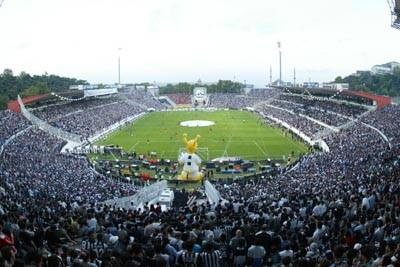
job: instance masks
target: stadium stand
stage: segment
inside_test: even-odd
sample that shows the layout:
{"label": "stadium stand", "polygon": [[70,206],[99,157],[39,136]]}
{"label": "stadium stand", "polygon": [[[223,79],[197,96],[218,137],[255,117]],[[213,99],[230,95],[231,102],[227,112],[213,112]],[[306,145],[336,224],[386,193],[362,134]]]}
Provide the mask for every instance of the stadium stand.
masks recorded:
{"label": "stadium stand", "polygon": [[177,105],[191,105],[191,95],[187,94],[180,94],[176,93],[178,94],[169,94],[165,95],[167,96]]}
{"label": "stadium stand", "polygon": [[5,110],[7,111],[0,111],[0,146],[9,138],[16,133],[28,127],[30,123],[24,118],[21,114],[13,112],[9,110]]}
{"label": "stadium stand", "polygon": [[130,91],[124,93],[125,96],[129,99],[137,103],[147,106],[147,108],[153,108],[157,110],[165,109],[166,106],[163,105],[148,92],[141,90],[128,90]]}
{"label": "stadium stand", "polygon": [[[5,147],[0,159],[0,265],[7,266],[269,266],[399,266],[400,258],[400,115],[400,107],[388,103],[376,111],[365,107],[337,102],[337,99],[371,105],[371,99],[349,93],[335,95],[335,99],[329,99],[333,95],[321,91],[319,97],[311,99],[298,91],[282,94],[282,89],[267,91],[253,91],[248,96],[219,94],[211,95],[211,106],[222,108],[243,108],[248,106],[277,117],[313,136],[321,130],[321,126],[299,115],[302,112],[336,127],[344,123],[336,113],[346,117],[354,123],[323,138],[330,148],[330,153],[316,153],[303,156],[295,167],[272,178],[258,175],[244,179],[213,182],[224,201],[215,205],[205,202],[188,205],[181,199],[188,199],[197,193],[179,192],[180,205],[163,212],[158,204],[146,206],[140,211],[118,209],[104,204],[103,200],[128,196],[138,191],[138,187],[129,183],[111,179],[94,171],[86,158],[60,153],[63,141],[34,127],[18,113],[11,111],[0,112],[0,142],[4,143],[19,132]],[[56,126],[87,137],[127,116],[144,110],[118,96],[71,102],[63,102],[30,111]],[[150,96],[142,93],[131,93],[128,99],[156,109],[164,107]],[[385,133],[392,145],[390,149],[383,137],[364,123],[375,127]]]}
{"label": "stadium stand", "polygon": [[238,109],[242,108],[251,107],[255,105],[256,103],[264,101],[262,98],[249,96],[230,94],[225,94],[220,93],[216,94],[211,94],[210,97],[210,101],[209,105],[212,107],[224,107],[234,109]]}

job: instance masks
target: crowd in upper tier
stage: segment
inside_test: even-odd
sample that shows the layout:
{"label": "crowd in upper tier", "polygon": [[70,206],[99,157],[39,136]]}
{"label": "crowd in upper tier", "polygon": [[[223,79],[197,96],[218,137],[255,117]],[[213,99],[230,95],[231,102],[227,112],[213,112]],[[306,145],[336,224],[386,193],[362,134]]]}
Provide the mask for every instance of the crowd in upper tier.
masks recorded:
{"label": "crowd in upper tier", "polygon": [[125,97],[133,101],[133,103],[138,103],[147,107],[148,108],[153,108],[157,110],[161,110],[166,108],[164,105],[148,92],[146,92],[142,90],[136,90],[134,91],[130,90],[121,94],[121,96],[122,100]]}
{"label": "crowd in upper tier", "polygon": [[299,104],[304,107],[310,108],[311,107],[326,110],[343,115],[348,117],[355,118],[359,116],[368,110],[363,106],[357,105],[353,103],[348,103],[336,102],[335,100],[327,99],[323,99],[307,96],[288,94],[282,94],[278,96],[278,100],[283,100]]}
{"label": "crowd in upper tier", "polygon": [[237,94],[224,94],[220,93],[218,94],[211,94],[210,96],[209,103],[210,101],[209,106],[219,108],[221,107],[235,109],[239,109],[254,106],[256,103],[261,102],[265,99],[262,98],[250,96],[246,96]]}
{"label": "crowd in upper tier", "polygon": [[30,125],[29,121],[27,120],[20,114],[15,113],[8,110],[4,111],[0,111],[0,146],[2,146],[4,142],[16,133],[26,128]]}
{"label": "crowd in upper tier", "polygon": [[304,115],[322,122],[328,125],[337,127],[347,123],[349,120],[348,118],[336,113],[332,113],[332,111],[320,108],[304,106],[300,104],[295,103],[286,101],[275,100],[270,102],[271,105],[292,111],[293,112]]}
{"label": "crowd in upper tier", "polygon": [[122,101],[114,103],[105,105],[80,112],[74,113],[57,119],[51,123],[54,127],[60,128],[68,132],[72,132],[87,138],[97,133],[103,129],[126,118],[140,113],[145,111],[142,107]]}
{"label": "crowd in upper tier", "polygon": [[270,105],[261,105],[256,108],[257,112],[262,112],[264,115],[271,116],[289,124],[309,136],[312,137],[320,131],[324,129],[324,127],[320,125],[315,122],[304,117],[302,117],[295,113],[269,106]]}
{"label": "crowd in upper tier", "polygon": [[[237,266],[352,266],[360,267],[400,266],[400,106],[391,105],[365,114],[361,119],[323,138],[330,148],[330,153],[319,152],[303,156],[293,168],[276,176],[256,175],[247,179],[214,183],[224,200],[214,206],[202,201],[186,204],[187,192],[176,192],[178,205],[167,211],[161,211],[160,205],[146,205],[141,211],[123,210],[101,204],[102,200],[134,194],[139,189],[132,184],[110,179],[96,172],[86,158],[59,153],[64,141],[32,126],[22,115],[6,111],[0,113],[0,145],[9,140],[0,157],[0,266],[208,266],[212,267]],[[57,126],[61,121],[64,128],[88,136],[120,119],[145,110],[134,105],[135,100],[149,107],[159,108],[163,106],[149,105],[154,99],[143,100],[130,96],[131,102],[119,98],[89,101],[87,108],[82,102],[55,106],[34,113]],[[269,102],[276,94],[257,92],[239,103],[240,108],[257,104],[256,109],[286,122],[312,136],[322,129],[320,125],[299,115],[296,107],[308,105],[305,110],[321,109],[356,118],[366,111],[355,105],[340,107],[340,103],[318,100],[305,100],[301,97],[284,97],[283,101]],[[269,106],[286,101],[293,103],[286,106],[290,112]],[[104,121],[94,126],[89,116],[101,116]],[[220,108],[234,103],[220,96]],[[96,129],[78,131],[68,124],[85,129],[85,123]],[[237,100],[247,97],[232,96]],[[197,197],[204,197],[198,192]]]}

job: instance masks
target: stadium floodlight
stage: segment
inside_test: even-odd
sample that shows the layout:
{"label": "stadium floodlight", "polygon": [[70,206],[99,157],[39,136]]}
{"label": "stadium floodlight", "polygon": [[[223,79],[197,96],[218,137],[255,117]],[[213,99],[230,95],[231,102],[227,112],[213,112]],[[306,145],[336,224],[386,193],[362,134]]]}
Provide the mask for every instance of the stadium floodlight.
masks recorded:
{"label": "stadium floodlight", "polygon": [[279,41],[277,42],[279,53],[279,85],[282,85],[282,55],[281,42]]}
{"label": "stadium floodlight", "polygon": [[391,14],[391,23],[392,27],[400,30],[400,0],[387,0],[390,8]]}
{"label": "stadium floodlight", "polygon": [[121,49],[123,48],[118,48],[118,84],[120,87],[121,83],[120,68],[120,61]]}

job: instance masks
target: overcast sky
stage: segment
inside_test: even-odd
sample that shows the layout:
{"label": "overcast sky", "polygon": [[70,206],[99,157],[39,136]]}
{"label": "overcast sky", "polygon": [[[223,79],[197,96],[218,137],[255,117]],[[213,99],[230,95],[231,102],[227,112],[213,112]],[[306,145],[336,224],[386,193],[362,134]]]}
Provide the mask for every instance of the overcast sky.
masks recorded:
{"label": "overcast sky", "polygon": [[340,75],[347,75],[357,70],[369,69],[374,64],[400,60],[400,31],[391,28],[389,7],[386,0],[187,0],[4,0],[0,13],[0,70],[10,68],[16,73],[23,71],[37,74],[48,73],[85,79],[93,83],[111,83],[117,81],[117,64],[118,48],[121,47],[121,82],[154,81],[158,82],[195,81],[200,79],[205,82],[226,79],[246,80],[259,86],[264,85],[269,78],[269,69],[272,65],[274,79],[278,78],[278,60],[277,41],[281,41],[283,50],[283,80],[293,80],[293,67],[297,70],[298,81],[329,81]]}

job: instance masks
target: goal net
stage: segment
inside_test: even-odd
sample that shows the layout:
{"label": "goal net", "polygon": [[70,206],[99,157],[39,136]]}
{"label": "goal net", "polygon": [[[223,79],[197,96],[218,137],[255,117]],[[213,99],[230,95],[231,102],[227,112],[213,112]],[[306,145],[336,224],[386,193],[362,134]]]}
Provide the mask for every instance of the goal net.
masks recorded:
{"label": "goal net", "polygon": [[[208,161],[209,159],[209,152],[208,147],[198,147],[196,153],[203,161]],[[186,152],[186,148],[183,148],[183,147],[179,149],[178,154],[178,158],[181,153]]]}

